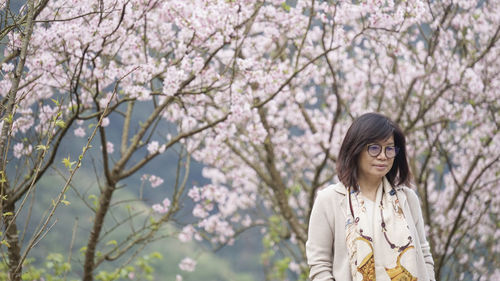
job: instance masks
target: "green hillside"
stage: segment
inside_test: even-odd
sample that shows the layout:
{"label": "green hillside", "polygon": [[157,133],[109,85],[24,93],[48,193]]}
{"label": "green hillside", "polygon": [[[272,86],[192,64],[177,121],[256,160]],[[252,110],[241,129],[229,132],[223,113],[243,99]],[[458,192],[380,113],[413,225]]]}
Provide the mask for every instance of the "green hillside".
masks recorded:
{"label": "green hillside", "polygon": [[[172,224],[162,230],[162,235],[167,236],[148,245],[140,251],[132,262],[127,262],[134,251],[111,262],[106,261],[98,269],[96,273],[100,271],[112,272],[126,266],[134,266],[138,269],[137,260],[141,261],[143,256],[149,256],[153,253],[159,253],[160,259],[149,259],[149,264],[154,270],[154,280],[176,280],[176,274],[182,275],[184,281],[199,280],[238,280],[245,281],[256,280],[257,275],[250,272],[241,272],[241,268],[236,272],[234,259],[225,259],[209,251],[206,246],[198,243],[181,243],[174,237],[178,231]],[[83,260],[83,253],[90,231],[90,224],[92,217],[92,212],[79,197],[83,198],[91,205],[97,190],[95,177],[86,170],[81,170],[73,183],[72,189],[67,192],[68,205],[60,205],[56,213],[53,227],[31,252],[29,257],[34,259],[32,265],[37,268],[46,268],[47,257],[51,254],[60,254],[64,262],[68,260],[69,250],[73,235],[74,239],[71,254],[71,270],[68,280],[79,279],[82,270]],[[131,227],[138,227],[150,216],[149,207],[144,202],[132,201],[134,194],[124,188],[116,192],[114,199],[115,206],[107,217],[104,233],[112,227],[115,221],[119,221],[126,217],[129,212],[144,211],[131,224],[127,223],[119,227],[109,235],[103,237],[98,250],[104,252],[112,246],[114,241],[121,242],[130,232]],[[28,233],[33,233],[41,217],[50,206],[63,185],[61,177],[53,173],[38,184],[34,194],[34,201],[31,218],[28,224]],[[197,261],[196,270],[192,272],[181,271],[178,266],[179,262],[187,256]],[[19,225],[25,225],[27,217],[28,207],[25,207],[19,220]],[[253,255],[245,259],[252,259],[255,267],[258,263],[258,255]],[[25,236],[25,242],[31,237]]]}

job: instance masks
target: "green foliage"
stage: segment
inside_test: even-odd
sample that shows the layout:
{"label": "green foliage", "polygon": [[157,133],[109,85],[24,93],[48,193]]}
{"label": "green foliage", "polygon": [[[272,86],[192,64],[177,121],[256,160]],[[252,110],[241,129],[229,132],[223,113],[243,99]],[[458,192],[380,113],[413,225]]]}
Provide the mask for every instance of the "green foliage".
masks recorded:
{"label": "green foliage", "polygon": [[276,243],[279,243],[282,237],[286,236],[287,229],[281,216],[279,215],[272,215],[269,219],[269,232],[271,240]]}
{"label": "green foliage", "polygon": [[273,249],[274,243],[271,238],[269,234],[268,234],[263,237],[262,242],[264,247],[264,251],[261,254],[261,263],[265,265],[269,264],[271,263],[271,259],[274,257],[275,253],[275,252]]}
{"label": "green foliage", "polygon": [[103,281],[128,280],[132,279],[131,276],[133,276],[133,279],[140,280],[154,280],[154,275],[153,275],[155,271],[152,263],[157,260],[161,260],[163,257],[160,253],[154,252],[150,254],[137,259],[134,266],[129,265],[118,268],[110,272],[103,270],[98,273],[95,277],[96,280]]}
{"label": "green foliage", "polygon": [[41,145],[37,145],[36,148],[36,150],[40,150],[47,151],[49,148],[49,146],[43,145],[39,144]]}
{"label": "green foliage", "polygon": [[[38,281],[43,278],[46,281],[64,281],[66,275],[71,275],[71,265],[61,253],[51,253],[47,255],[45,262],[40,268],[33,265],[34,259],[27,259],[23,265],[23,269],[22,280],[27,281]],[[155,271],[152,263],[163,258],[161,254],[157,252],[154,252],[137,259],[134,266],[130,265],[118,268],[110,272],[103,270],[99,271],[95,276],[95,280],[104,281],[129,280],[132,275],[135,280],[154,280],[154,273]],[[8,266],[3,259],[0,263],[0,281],[8,281]]]}
{"label": "green foliage", "polygon": [[299,194],[302,189],[301,185],[299,183],[295,183],[294,185],[289,188],[285,190],[285,194],[288,196],[294,195],[295,196]]}
{"label": "green foliage", "polygon": [[[3,171],[0,171],[0,178],[1,176],[0,181],[0,183],[4,183],[6,182],[5,173],[4,175]],[[7,199],[6,195],[4,199],[3,197],[2,200],[6,200]]]}
{"label": "green foliage", "polygon": [[92,201],[93,206],[97,209],[99,200],[98,201],[98,197],[94,194],[90,194],[88,197],[88,199]]}
{"label": "green foliage", "polygon": [[286,272],[291,261],[290,257],[285,257],[274,262],[273,269],[271,272],[271,280],[285,280],[286,276]]}
{"label": "green foliage", "polygon": [[[23,267],[22,280],[27,281],[37,281],[43,278],[44,280],[49,281],[61,281],[65,280],[63,277],[71,271],[71,265],[67,262],[62,254],[56,253],[51,253],[47,256],[43,267],[39,268],[33,265],[34,259],[28,259],[24,261]],[[4,260],[0,264],[0,281],[5,281],[9,280],[8,275],[8,266]]]}
{"label": "green foliage", "polygon": [[55,107],[59,107],[60,105],[60,104],[59,100],[58,100],[51,98],[52,102],[57,106]]}
{"label": "green foliage", "polygon": [[[47,256],[46,267],[46,268],[52,271],[56,276],[60,276],[70,271],[71,270],[71,266],[68,262],[64,261],[64,256],[58,253],[51,253]],[[51,280],[48,278],[46,278],[46,280]],[[59,280],[57,279],[52,279],[55,280]]]}
{"label": "green foliage", "polygon": [[304,281],[308,279],[309,273],[309,268],[307,267],[304,269],[303,269],[299,277],[299,281]]}
{"label": "green foliage", "polygon": [[8,216],[12,216],[15,214],[12,212],[7,212],[3,213],[4,218],[5,217]]}
{"label": "green foliage", "polygon": [[[103,263],[94,273],[94,280],[98,281],[97,276],[103,280],[130,281],[128,274],[134,275],[134,280],[148,281],[152,279],[146,278],[148,274],[156,280],[174,280],[177,274],[182,275],[184,281],[206,280],[211,281],[247,281],[262,280],[262,278],[257,278],[248,271],[244,272],[227,261],[209,252],[204,252],[198,243],[181,243],[176,239],[168,238],[156,241],[149,245],[136,256],[126,255],[116,261]],[[75,216],[80,218],[73,248],[72,270],[67,274],[67,281],[81,280],[81,268],[84,254],[88,250],[86,246],[85,232],[80,232],[79,229],[87,229],[91,223],[86,219],[92,211],[80,200],[71,191],[67,193],[67,200],[71,201],[70,207],[58,210],[57,216],[60,221],[45,238],[43,247],[33,249],[31,257],[35,258],[31,268],[23,267],[23,273],[33,276],[38,275],[44,278],[48,271],[45,264],[47,253],[62,253],[67,260],[67,246],[71,242],[68,233],[72,233],[73,229]],[[42,214],[53,198],[58,195],[59,190],[50,188],[65,183],[58,177],[51,177],[40,182],[39,187],[46,191],[34,207],[33,213]],[[119,245],[128,235],[128,224],[121,228],[117,228],[116,232],[102,240],[99,248],[101,256],[110,249],[115,247],[115,243]],[[131,213],[142,209],[149,210],[150,206],[140,203],[124,204],[121,209],[117,209],[114,214],[118,219],[122,219]],[[195,272],[184,272],[179,269],[178,264],[185,256],[197,256],[197,266]],[[91,208],[97,209],[99,205],[99,200],[97,187],[82,195]],[[144,220],[151,220],[156,228],[161,227],[161,235],[168,236],[179,231],[173,226],[167,225],[161,226],[156,220],[154,216],[146,216]],[[75,177],[74,186],[82,186],[95,178],[89,176],[87,165]],[[125,201],[133,197],[126,192],[117,194],[116,201]],[[252,263],[258,264],[258,255],[255,255]],[[251,273],[259,274],[258,268]],[[22,279],[31,281],[36,279]],[[161,257],[160,253],[164,256],[160,262]],[[126,262],[127,266],[121,266]],[[0,281],[8,280],[5,278]]]}
{"label": "green foliage", "polygon": [[10,244],[7,242],[8,241],[4,239],[0,241],[0,245],[4,245],[9,248],[10,248]]}
{"label": "green foliage", "polygon": [[14,115],[10,114],[4,118],[4,120],[5,122],[10,124],[10,122],[11,124],[13,120],[13,116]]}
{"label": "green foliage", "polygon": [[281,6],[285,11],[290,12],[291,7],[285,2],[284,1],[281,5]]}
{"label": "green foliage", "polygon": [[287,277],[287,273],[290,262],[292,261],[290,257],[285,257],[281,258],[276,255],[276,246],[286,234],[286,227],[280,215],[274,215],[269,217],[269,232],[263,237],[262,241],[264,248],[264,250],[261,255],[261,261],[264,265],[272,268],[269,273],[267,277],[270,280],[285,280]]}
{"label": "green foliage", "polygon": [[64,121],[60,119],[59,119],[55,121],[55,125],[62,128],[65,128],[66,125]]}
{"label": "green foliage", "polygon": [[68,170],[72,171],[73,169],[73,165],[77,164],[76,163],[76,161],[72,161],[71,162],[70,157],[69,155],[65,158],[63,158],[62,162]]}
{"label": "green foliage", "polygon": [[115,240],[111,240],[107,242],[106,245],[112,245],[117,246],[117,241]]}

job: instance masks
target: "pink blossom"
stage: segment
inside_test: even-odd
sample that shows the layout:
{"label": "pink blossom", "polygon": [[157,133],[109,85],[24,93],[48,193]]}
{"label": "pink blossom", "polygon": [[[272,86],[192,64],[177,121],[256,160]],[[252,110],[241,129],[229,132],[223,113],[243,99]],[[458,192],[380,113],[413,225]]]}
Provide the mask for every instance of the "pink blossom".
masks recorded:
{"label": "pink blossom", "polygon": [[149,153],[149,154],[153,154],[157,152],[158,152],[159,146],[159,145],[158,141],[153,141],[148,144],[147,149]]}
{"label": "pink blossom", "polygon": [[[26,154],[26,140],[43,139],[55,117],[65,120],[73,115],[75,104],[69,94],[78,74],[81,84],[79,118],[93,115],[105,107],[116,89],[111,105],[120,104],[101,124],[106,132],[117,129],[108,125],[110,119],[120,120],[131,100],[136,106],[129,126],[131,135],[144,125],[152,110],[163,108],[157,128],[167,128],[167,132],[149,130],[141,141],[145,142],[151,136],[165,135],[168,142],[183,133],[192,132],[220,119],[224,120],[179,142],[203,167],[202,175],[210,182],[200,187],[192,187],[186,192],[194,203],[191,211],[197,221],[179,233],[180,241],[201,240],[200,231],[213,243],[231,243],[235,238],[235,227],[248,227],[255,223],[265,225],[266,215],[281,211],[275,204],[277,195],[269,185],[279,183],[289,192],[287,201],[291,217],[303,224],[313,198],[311,182],[317,180],[320,189],[338,180],[335,176],[336,154],[352,119],[367,111],[379,111],[398,121],[407,134],[408,153],[415,178],[423,180],[415,190],[426,191],[427,229],[436,254],[449,254],[453,251],[462,259],[444,258],[447,271],[476,266],[477,279],[497,280],[498,270],[486,269],[489,260],[477,264],[480,255],[498,258],[500,246],[487,244],[499,236],[495,219],[500,212],[498,148],[500,144],[496,111],[500,89],[498,54],[499,47],[495,40],[500,12],[499,1],[422,1],[320,1],[313,8],[311,1],[293,1],[295,5],[285,6],[282,0],[273,0],[256,10],[254,1],[133,1],[119,25],[120,11],[113,2],[101,1],[106,14],[96,15],[93,6],[84,1],[50,1],[39,15],[40,20],[57,20],[47,24],[39,23],[35,25],[21,85],[13,125],[13,157],[19,158]],[[14,64],[7,62],[1,66],[0,95],[8,94]],[[4,51],[5,58],[21,45],[23,36],[16,30],[8,34]],[[162,153],[166,147],[156,140],[146,144],[147,154]],[[282,241],[284,246],[295,246],[303,240],[290,228],[291,239]],[[156,187],[163,183],[163,178],[145,174],[141,179]],[[74,133],[76,137],[86,137],[84,121],[78,119]],[[457,218],[462,220],[454,233],[466,234],[462,240],[450,236]],[[154,212],[167,213],[170,204],[153,204]],[[299,259],[288,266],[293,271],[304,267]],[[309,9],[314,9],[313,22],[324,23],[310,26]],[[450,14],[444,10],[452,2],[455,8]],[[75,73],[83,56],[82,73]],[[61,102],[61,107],[53,105],[52,98]],[[464,188],[470,190],[470,196],[464,197]],[[448,240],[454,248],[444,248]],[[270,167],[276,168],[277,174],[271,174]],[[479,255],[474,249],[485,249]]]}
{"label": "pink blossom", "polygon": [[241,224],[245,227],[249,227],[251,225],[252,221],[252,220],[248,214],[246,215],[245,216],[245,217]]}
{"label": "pink blossom", "polygon": [[108,117],[104,117],[101,122],[101,126],[103,127],[107,127],[109,125],[110,121]]}
{"label": "pink blossom", "polygon": [[178,238],[180,241],[184,243],[192,241],[193,235],[197,233],[195,229],[192,225],[188,225],[184,227],[183,227],[182,231],[179,233]]}
{"label": "pink blossom", "polygon": [[24,152],[25,150],[25,155],[28,155],[32,153],[32,145],[28,145],[27,147],[26,145]]}
{"label": "pink blossom", "polygon": [[81,127],[79,127],[81,126],[77,127],[74,131],[75,136],[80,137],[84,137],[86,133],[85,134],[85,130]]}
{"label": "pink blossom", "polygon": [[101,108],[105,108],[108,104],[109,102],[111,106],[113,102],[111,100],[112,96],[113,98],[113,93],[107,93],[105,97],[103,97],[99,100],[99,104]]}
{"label": "pink blossom", "polygon": [[170,200],[167,198],[165,198],[162,203],[163,204],[154,204],[152,207],[153,210],[158,213],[161,214],[167,213],[169,208],[171,204]]}
{"label": "pink blossom", "polygon": [[[10,72],[15,69],[13,68],[15,67],[14,64],[10,63],[5,63],[1,65],[1,67],[2,71],[6,72]],[[0,5],[1,7],[1,2]]]}
{"label": "pink blossom", "polygon": [[198,241],[202,241],[203,239],[203,237],[197,232],[194,236],[195,240]]}
{"label": "pink blossom", "polygon": [[179,264],[179,268],[184,271],[191,272],[193,272],[195,269],[196,265],[196,261],[188,257],[185,257]]}
{"label": "pink blossom", "polygon": [[41,109],[39,114],[38,115],[40,123],[41,124],[49,124],[53,116],[56,115],[58,109],[54,107],[52,107],[48,105],[44,105]]}
{"label": "pink blossom", "polygon": [[201,200],[200,188],[193,186],[188,192],[188,197],[189,197],[195,202],[197,202]]}
{"label": "pink blossom", "polygon": [[220,215],[216,214],[211,216],[204,219],[199,223],[199,227],[203,228],[208,233],[216,234],[217,240],[222,243],[226,242],[230,236],[231,237],[235,233],[231,225],[226,221],[222,219]]}
{"label": "pink blossom", "polygon": [[30,145],[25,146],[23,143],[16,143],[13,147],[13,153],[14,157],[19,159],[20,158],[25,155],[29,155],[32,151],[32,146]]}
{"label": "pink blossom", "polygon": [[149,177],[149,181],[151,185],[152,188],[155,188],[162,184],[164,181],[163,179],[159,177],[154,175],[150,175]]}
{"label": "pink blossom", "polygon": [[113,143],[112,143],[108,141],[106,144],[107,153],[110,154],[112,154],[114,151],[114,147]]}
{"label": "pink blossom", "polygon": [[[25,115],[18,118],[14,121],[12,128],[12,133],[15,134],[19,131],[22,133],[26,133],[26,131],[34,125],[34,119],[33,117],[29,115]],[[31,114],[31,110],[30,110],[25,113],[30,114]]]}
{"label": "pink blossom", "polygon": [[196,204],[192,212],[195,217],[204,218],[208,216],[209,214],[201,204]]}
{"label": "pink blossom", "polygon": [[292,262],[289,263],[289,269],[293,272],[298,273],[296,274],[300,274],[301,270],[299,264],[296,263],[292,261]]}

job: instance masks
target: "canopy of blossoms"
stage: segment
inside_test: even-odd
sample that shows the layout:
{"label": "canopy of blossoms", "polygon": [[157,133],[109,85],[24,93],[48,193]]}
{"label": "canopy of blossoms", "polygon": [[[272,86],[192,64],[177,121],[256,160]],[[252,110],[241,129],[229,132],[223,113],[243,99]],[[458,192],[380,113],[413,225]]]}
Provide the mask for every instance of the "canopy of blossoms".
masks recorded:
{"label": "canopy of blossoms", "polygon": [[[142,175],[140,171],[150,160],[166,152],[176,143],[182,143],[194,159],[204,164],[203,174],[211,183],[203,186],[188,186],[184,193],[193,205],[193,218],[178,235],[181,241],[208,239],[216,247],[233,243],[246,228],[262,228],[265,249],[264,264],[272,268],[285,259],[292,277],[307,274],[304,249],[307,238],[307,224],[316,191],[335,181],[336,156],[344,135],[353,118],[370,111],[382,112],[400,124],[407,136],[415,187],[421,199],[438,276],[450,275],[461,280],[492,280],[500,276],[499,186],[500,180],[500,59],[500,3],[496,1],[392,1],[286,1],[280,0],[260,1],[238,0],[229,1],[193,0],[180,1],[118,0],[88,1],[58,0],[49,2],[38,16],[29,46],[24,75],[21,79],[11,128],[13,157],[19,159],[30,156],[38,140],[47,135],[62,136],[65,130],[49,126],[53,120],[62,120],[75,136],[88,137],[93,129],[86,124],[101,119],[100,136],[103,166],[115,155],[106,175],[110,187],[129,177],[143,178],[154,187],[164,184],[160,175]],[[15,63],[6,61],[1,66],[0,94],[5,98],[11,87]],[[152,205],[152,210],[167,220],[180,197],[170,195]],[[4,57],[20,46],[22,35],[12,31]],[[105,134],[113,126],[122,128],[122,140],[106,139]],[[180,264],[188,271],[194,270],[195,261],[188,258]],[[168,133],[155,129],[156,124],[171,128]]]}

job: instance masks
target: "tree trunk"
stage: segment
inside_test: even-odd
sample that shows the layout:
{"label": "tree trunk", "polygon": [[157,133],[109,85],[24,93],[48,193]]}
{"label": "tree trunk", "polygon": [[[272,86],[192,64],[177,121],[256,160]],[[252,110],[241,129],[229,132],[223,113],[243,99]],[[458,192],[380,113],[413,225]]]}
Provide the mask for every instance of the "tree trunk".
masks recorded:
{"label": "tree trunk", "polygon": [[[8,244],[8,255],[9,277],[9,281],[22,281],[21,277],[22,271],[22,266],[19,264],[21,259],[19,243],[19,236],[15,218],[14,215],[7,215],[3,216],[6,241]],[[10,203],[5,205],[3,209],[4,213],[10,213],[14,214],[15,210],[15,203]]]}
{"label": "tree trunk", "polygon": [[104,222],[105,217],[109,209],[110,204],[113,192],[115,190],[114,186],[105,185],[106,186],[100,197],[98,209],[97,208],[93,226],[86,249],[84,266],[83,281],[93,281],[93,274],[95,267],[95,253],[99,238]]}

